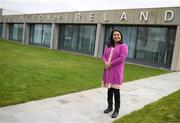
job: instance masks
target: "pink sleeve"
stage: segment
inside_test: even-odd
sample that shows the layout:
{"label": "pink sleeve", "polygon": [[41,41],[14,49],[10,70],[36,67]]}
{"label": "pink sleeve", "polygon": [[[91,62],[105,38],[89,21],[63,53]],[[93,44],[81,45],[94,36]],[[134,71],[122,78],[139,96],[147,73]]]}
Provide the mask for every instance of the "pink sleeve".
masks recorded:
{"label": "pink sleeve", "polygon": [[106,58],[106,52],[107,48],[105,48],[102,58],[103,63],[105,63],[107,61]]}
{"label": "pink sleeve", "polygon": [[112,67],[113,66],[119,64],[123,62],[125,62],[128,52],[128,48],[127,45],[124,45],[120,47],[121,52],[120,50],[120,56],[114,60],[112,61],[111,62]]}

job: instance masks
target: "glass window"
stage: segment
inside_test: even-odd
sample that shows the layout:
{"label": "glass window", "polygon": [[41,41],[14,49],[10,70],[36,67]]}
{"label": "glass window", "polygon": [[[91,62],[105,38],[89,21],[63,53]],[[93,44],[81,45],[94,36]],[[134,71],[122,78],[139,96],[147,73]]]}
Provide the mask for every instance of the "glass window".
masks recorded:
{"label": "glass window", "polygon": [[49,24],[31,24],[30,27],[30,43],[32,44],[36,44],[45,46],[50,47],[51,37],[51,32],[52,26]]}
{"label": "glass window", "polygon": [[80,26],[79,31],[78,50],[82,52],[87,53],[93,54],[94,49],[95,35],[95,28],[91,28],[91,26]]}
{"label": "glass window", "polygon": [[34,26],[34,31],[33,29],[34,34],[33,32],[33,37],[32,40],[33,38],[32,43],[38,44],[41,44],[42,34],[43,30],[42,29],[42,25],[37,25],[39,24],[35,25]]}
{"label": "glass window", "polygon": [[174,27],[152,27],[138,26],[140,27],[132,26],[106,26],[106,30],[105,41],[108,41],[109,39],[110,33],[112,30],[112,29],[116,28],[120,29],[124,37],[124,43],[125,41],[128,45],[129,51],[128,57],[129,59],[133,59],[137,61],[141,61],[141,62],[153,64],[160,65],[168,67],[171,65],[172,58],[174,46],[176,32],[176,28]]}
{"label": "glass window", "polygon": [[76,50],[77,48],[78,33],[78,26],[76,25],[65,25],[67,26],[62,26],[62,29],[60,29],[60,33],[61,33],[63,34],[60,34],[60,38],[61,42],[60,48],[72,50]]}
{"label": "glass window", "polygon": [[[137,35],[138,35],[136,47],[136,54],[135,58],[144,60],[145,61],[149,61],[147,62],[162,64],[166,65],[170,65],[171,63],[173,52],[175,37],[175,32],[174,34],[175,29],[170,29],[162,27],[140,27],[139,29],[138,27]],[[169,39],[169,38],[171,38],[171,43]]]}
{"label": "glass window", "polygon": [[50,25],[44,25],[43,29],[44,33],[43,31],[42,44],[43,44],[47,46],[50,46],[51,40],[51,34],[52,26]]}
{"label": "glass window", "polygon": [[107,26],[106,29],[105,41],[104,46],[104,48],[109,41],[110,35],[110,34],[113,29],[119,29],[123,35],[123,42],[126,42],[128,46],[129,49],[128,58],[134,58],[135,54],[134,50],[135,52],[136,39],[137,27],[133,27],[133,28],[130,26]]}
{"label": "glass window", "polygon": [[170,66],[172,59],[173,53],[175,40],[176,36],[176,29],[172,28],[168,28],[168,31],[166,43],[166,54],[164,60],[164,64],[169,64]]}
{"label": "glass window", "polygon": [[9,39],[11,40],[22,41],[23,25],[24,24],[9,24]]}
{"label": "glass window", "polygon": [[3,25],[4,24],[0,23],[0,38],[4,37],[3,36]]}
{"label": "glass window", "polygon": [[79,52],[87,54],[89,54],[93,55],[94,51],[95,36],[96,30],[96,26],[92,25],[60,25],[59,42],[59,49],[62,49],[72,51]]}

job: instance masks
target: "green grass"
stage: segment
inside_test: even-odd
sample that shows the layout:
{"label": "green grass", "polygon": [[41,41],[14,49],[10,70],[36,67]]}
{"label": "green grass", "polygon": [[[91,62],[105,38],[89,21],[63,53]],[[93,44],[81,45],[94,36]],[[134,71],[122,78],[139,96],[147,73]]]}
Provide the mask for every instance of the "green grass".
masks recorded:
{"label": "green grass", "polygon": [[170,71],[159,69],[154,68],[150,67],[147,67],[138,65],[128,64],[126,62],[125,69],[125,74],[124,72],[125,81],[127,82],[140,79],[149,77],[162,74],[167,73],[171,72]]}
{"label": "green grass", "polygon": [[113,122],[114,123],[180,123],[180,103],[179,99],[180,95],[180,90],[178,90],[178,91],[172,94],[157,101],[144,107],[143,109],[133,112],[132,113],[121,118]]}
{"label": "green grass", "polygon": [[[87,56],[77,55],[71,53],[63,52],[55,50],[51,50],[47,48],[42,48],[30,45],[25,45],[11,41],[6,41],[0,40],[0,107],[29,101],[34,100],[46,98],[84,90],[99,87],[101,86],[102,66],[101,59],[96,58]],[[126,82],[147,77],[161,74],[170,72],[165,70],[156,69],[148,67],[137,66],[137,65],[126,64],[125,69],[125,80]]]}

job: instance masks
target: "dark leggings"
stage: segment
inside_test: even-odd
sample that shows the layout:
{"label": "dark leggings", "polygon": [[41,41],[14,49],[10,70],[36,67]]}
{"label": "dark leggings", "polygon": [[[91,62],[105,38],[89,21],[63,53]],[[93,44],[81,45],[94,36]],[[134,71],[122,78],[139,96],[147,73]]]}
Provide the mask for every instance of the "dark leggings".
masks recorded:
{"label": "dark leggings", "polygon": [[115,110],[118,111],[119,111],[120,105],[120,90],[119,89],[109,88],[108,90],[108,94],[106,95],[108,95],[107,99],[108,103],[108,107],[111,108],[113,107],[113,96],[114,94],[115,106]]}

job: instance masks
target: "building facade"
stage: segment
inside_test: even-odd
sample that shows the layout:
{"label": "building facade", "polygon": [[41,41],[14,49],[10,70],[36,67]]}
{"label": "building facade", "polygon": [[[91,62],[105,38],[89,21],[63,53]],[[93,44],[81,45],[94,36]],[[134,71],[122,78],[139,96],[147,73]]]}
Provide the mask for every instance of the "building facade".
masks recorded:
{"label": "building facade", "polygon": [[180,7],[171,7],[167,8],[129,9],[109,10],[87,11],[64,12],[54,13],[26,14],[16,15],[0,15],[0,37],[5,39],[10,40],[21,42],[24,44],[33,44],[47,47],[51,49],[64,50],[72,52],[76,52],[85,54],[101,58],[103,52],[107,42],[108,42],[110,33],[113,29],[120,29],[124,37],[124,42],[127,43],[129,48],[128,61],[138,63],[168,68],[173,71],[180,71]]}

